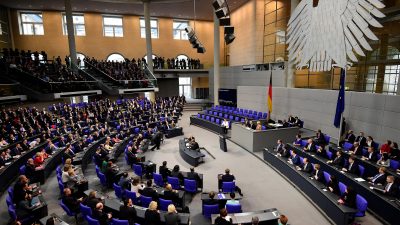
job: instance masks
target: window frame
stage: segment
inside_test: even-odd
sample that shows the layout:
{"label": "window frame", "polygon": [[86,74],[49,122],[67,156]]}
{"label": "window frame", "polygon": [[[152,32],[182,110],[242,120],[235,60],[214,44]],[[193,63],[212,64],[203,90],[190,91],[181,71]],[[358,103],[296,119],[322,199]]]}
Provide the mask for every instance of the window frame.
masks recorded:
{"label": "window frame", "polygon": [[[189,40],[189,38],[185,30],[186,29],[174,29],[174,23],[187,23],[187,26],[190,26],[190,24],[188,20],[180,20],[174,19],[173,22],[173,27],[172,25],[173,33],[172,31],[173,39],[176,40]],[[180,35],[179,35],[180,37],[179,38],[175,38],[175,34],[174,36],[175,31],[179,31]],[[183,37],[187,36],[186,37],[186,38]]]}
{"label": "window frame", "polygon": [[[16,12],[18,13],[19,31],[20,35],[24,35],[39,36],[43,36],[45,32],[44,31],[44,25],[43,12],[41,11],[20,11]],[[34,14],[41,15],[42,21],[41,23],[37,22],[24,22],[22,18],[23,13],[24,14]],[[33,29],[33,33],[31,34],[27,34],[24,29],[24,25],[27,24],[28,24],[32,25]],[[42,27],[43,32],[42,34],[38,34],[36,31],[35,25],[41,25]]]}
{"label": "window frame", "polygon": [[[72,16],[79,16],[83,17],[83,23],[77,23],[73,22],[74,35],[77,36],[86,36],[86,29],[85,22],[85,18],[83,13],[73,13]],[[67,36],[68,34],[67,25],[66,16],[66,15],[63,11],[62,16],[62,23],[63,35]],[[78,35],[77,32],[77,25],[83,25],[84,31],[84,35]]]}
{"label": "window frame", "polygon": [[[158,30],[157,31],[157,36],[155,37],[153,37],[152,32],[151,33],[151,39],[159,39],[160,36],[159,31],[159,23],[158,18],[150,18],[150,27],[151,31],[152,31],[154,29]],[[145,24],[145,19],[144,17],[140,17],[139,19],[139,23],[140,33],[141,38],[146,38],[145,25],[142,28],[141,23],[142,19],[144,23]],[[157,26],[156,27],[152,27],[151,24],[152,21],[156,21]],[[144,35],[142,35],[142,29],[144,29]]]}
{"label": "window frame", "polygon": [[[123,24],[124,20],[123,21],[123,16],[117,15],[102,15],[103,34],[104,37],[110,37],[119,38],[123,38],[124,36],[124,28]],[[116,18],[121,19],[121,25],[105,25],[105,18]],[[114,35],[110,36],[106,35],[105,28],[107,27],[112,28],[113,34]],[[120,36],[116,36],[115,28],[121,28],[122,32],[122,35]]]}

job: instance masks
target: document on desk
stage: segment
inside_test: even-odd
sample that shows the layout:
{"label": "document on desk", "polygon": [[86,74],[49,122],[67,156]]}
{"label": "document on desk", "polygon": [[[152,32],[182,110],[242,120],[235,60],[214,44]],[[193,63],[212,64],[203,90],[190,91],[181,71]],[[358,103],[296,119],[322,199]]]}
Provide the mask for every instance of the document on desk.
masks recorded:
{"label": "document on desk", "polygon": [[360,182],[364,182],[365,180],[362,178],[355,178],[356,181]]}
{"label": "document on desk", "polygon": [[225,199],[225,195],[223,193],[219,193],[218,196],[219,199]]}
{"label": "document on desk", "polygon": [[321,190],[325,191],[323,192],[326,192],[328,190],[325,188]]}

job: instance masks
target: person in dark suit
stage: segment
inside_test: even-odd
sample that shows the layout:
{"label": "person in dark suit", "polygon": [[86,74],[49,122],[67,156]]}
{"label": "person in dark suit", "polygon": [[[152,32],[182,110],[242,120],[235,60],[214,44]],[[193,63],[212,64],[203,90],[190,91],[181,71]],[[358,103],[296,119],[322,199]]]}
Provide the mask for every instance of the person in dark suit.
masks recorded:
{"label": "person in dark suit", "polygon": [[199,174],[194,171],[194,167],[192,167],[191,166],[190,171],[187,175],[187,179],[191,180],[195,180],[198,186],[199,186],[200,182],[201,184],[201,179],[199,175]]}
{"label": "person in dark suit", "polygon": [[375,184],[381,184],[381,185],[385,184],[386,180],[386,168],[384,167],[380,167],[378,173],[379,174],[377,174],[373,177],[368,177],[369,182]]}
{"label": "person in dark suit", "polygon": [[275,149],[275,151],[279,154],[281,154],[285,148],[285,145],[281,139],[278,139],[277,141],[277,145]]}
{"label": "person in dark suit", "polygon": [[77,198],[73,196],[70,188],[65,188],[63,192],[64,194],[62,198],[63,203],[73,212],[77,213],[80,211],[80,207],[79,205],[81,201],[82,203],[82,198],[77,199]]}
{"label": "person in dark suit", "polygon": [[[235,176],[231,174],[230,173],[230,169],[226,169],[225,172],[225,174],[221,176],[220,182],[221,182],[219,186],[222,187],[222,182],[234,182],[235,180]],[[241,189],[236,185],[235,190],[236,191],[242,196],[243,196]]]}
{"label": "person in dark suit", "polygon": [[179,197],[178,196],[178,192],[177,190],[173,190],[171,184],[167,184],[165,187],[163,198],[163,199],[167,200],[171,200],[172,202],[176,203]]}
{"label": "person in dark suit", "polygon": [[313,169],[311,162],[310,164],[308,158],[304,158],[303,161],[303,165],[302,167],[298,166],[296,166],[297,169],[307,173],[310,174],[312,174],[310,173],[314,170]]}
{"label": "person in dark suit", "polygon": [[347,186],[345,193],[343,193],[338,201],[339,204],[342,204],[352,208],[356,208],[356,198],[357,194],[354,189],[350,186]]}
{"label": "person in dark suit", "polygon": [[394,176],[390,176],[392,175],[388,176],[387,175],[385,189],[384,193],[385,195],[394,197],[397,196],[398,190],[399,189],[397,185],[394,182]]}
{"label": "person in dark suit", "polygon": [[189,144],[190,148],[190,149],[195,150],[199,149],[200,148],[198,143],[196,142],[194,137],[193,137]]}
{"label": "person in dark suit", "polygon": [[355,161],[355,156],[353,155],[351,155],[348,160],[349,160],[349,166],[348,164],[347,168],[342,168],[342,171],[348,172],[356,175],[359,175],[359,170],[358,165]]}
{"label": "person in dark suit", "polygon": [[181,184],[183,183],[184,176],[183,175],[180,171],[180,169],[179,165],[175,165],[172,171],[171,172],[170,176],[178,178]]}
{"label": "person in dark suit", "polygon": [[20,219],[26,218],[32,215],[35,215],[35,218],[38,219],[37,217],[38,217],[33,211],[36,207],[40,205],[40,203],[35,204],[37,205],[32,205],[32,198],[31,194],[25,193],[25,196],[23,196],[23,200],[18,203],[16,211],[18,218],[22,218]]}
{"label": "person in dark suit", "polygon": [[377,162],[377,153],[375,152],[373,147],[368,147],[368,151],[366,155],[362,157],[363,160],[367,160],[371,162]]}
{"label": "person in dark suit", "polygon": [[119,182],[118,183],[119,187],[120,185],[123,190],[131,190],[131,184],[130,186],[131,182],[130,179],[128,177],[128,173],[126,172],[124,172],[120,178]]}
{"label": "person in dark suit", "polygon": [[19,201],[21,201],[23,200],[26,193],[31,193],[30,188],[28,185],[29,181],[29,180],[25,175],[21,175],[18,177],[18,181],[15,184],[13,190],[13,199],[14,203],[18,205]]}
{"label": "person in dark suit", "polygon": [[315,136],[314,140],[317,145],[325,145],[326,143],[325,136],[322,132],[321,130],[318,130],[316,134],[316,138]]}
{"label": "person in dark suit", "polygon": [[354,143],[356,138],[354,134],[353,135],[353,130],[348,130],[348,131],[345,137],[344,141],[341,142],[348,142],[353,144]]}
{"label": "person in dark suit", "polygon": [[31,182],[33,183],[37,181],[36,174],[36,168],[34,164],[34,162],[32,158],[29,158],[26,165],[25,166],[25,174],[30,181]]}
{"label": "person in dark suit", "polygon": [[159,167],[159,172],[162,176],[165,182],[167,179],[167,177],[171,175],[171,172],[167,166],[167,161],[163,161],[162,166]]}
{"label": "person in dark suit", "polygon": [[340,193],[339,184],[336,177],[333,175],[331,175],[327,185],[327,190],[328,190],[333,193],[337,195],[341,194]]}
{"label": "person in dark suit", "polygon": [[391,148],[392,150],[390,154],[390,159],[395,160],[400,160],[400,152],[397,142],[392,142]]}
{"label": "person in dark suit", "polygon": [[119,211],[119,219],[122,220],[128,220],[129,224],[130,225],[134,225],[137,215],[137,213],[130,198],[126,199],[124,199],[124,205],[120,206]]}
{"label": "person in dark suit", "polygon": [[326,158],[327,156],[325,148],[325,146],[318,146],[316,149],[316,154],[322,157]]}
{"label": "person in dark suit", "polygon": [[174,205],[172,204],[171,203],[168,207],[168,213],[164,214],[165,222],[166,225],[179,225],[180,221],[180,218],[178,214]]}
{"label": "person in dark suit", "polygon": [[229,220],[229,222],[226,218],[227,214],[228,214],[226,209],[224,208],[220,210],[220,214],[215,220],[215,224],[218,225],[232,225],[232,219]]}
{"label": "person in dark suit", "polygon": [[364,136],[364,132],[360,132],[359,134],[360,135],[356,137],[355,142],[358,142],[361,147],[366,147],[366,142],[367,140]]}
{"label": "person in dark suit", "polygon": [[212,205],[219,204],[219,201],[215,199],[215,192],[211,191],[208,195],[209,195],[209,199],[203,200],[203,205]]}
{"label": "person in dark suit", "polygon": [[319,182],[325,183],[324,182],[323,170],[322,172],[320,169],[320,165],[318,164],[314,164],[314,169],[311,174],[311,177]]}
{"label": "person in dark suit", "polygon": [[363,155],[362,154],[362,146],[361,148],[358,142],[354,142],[353,146],[349,149],[349,153],[352,154],[359,156]]}
{"label": "person in dark suit", "polygon": [[147,225],[159,225],[161,224],[161,220],[159,211],[157,210],[157,206],[158,206],[156,201],[152,201],[149,205],[149,207],[145,212],[145,219],[144,217],[145,223]]}
{"label": "person in dark suit", "polygon": [[141,194],[147,197],[152,197],[153,201],[157,201],[159,196],[158,195],[157,191],[154,188],[153,190],[152,184],[152,180],[150,179],[151,180],[147,180],[146,185],[146,186],[143,190],[139,191],[140,193]]}
{"label": "person in dark suit", "polygon": [[101,199],[96,197],[96,191],[91,191],[88,196],[85,200],[83,204],[89,207],[93,210],[95,209],[97,204],[101,202]]}
{"label": "person in dark suit", "polygon": [[111,187],[112,187],[113,183],[117,181],[118,181],[117,178],[118,171],[117,171],[113,168],[113,164],[112,161],[110,161],[107,163],[107,167],[104,174],[106,178],[108,186]]}
{"label": "person in dark suit", "polygon": [[313,140],[314,139],[309,139],[307,140],[308,144],[303,148],[304,151],[311,152],[316,152],[316,146]]}
{"label": "person in dark suit", "polygon": [[340,168],[344,167],[345,161],[343,154],[343,152],[339,150],[339,151],[336,152],[336,156],[334,160],[330,160],[326,162],[329,164],[332,164]]}
{"label": "person in dark suit", "polygon": [[104,212],[103,209],[104,208],[103,203],[97,203],[96,208],[92,213],[92,215],[94,219],[98,220],[100,225],[108,225],[109,220],[111,220],[112,216],[111,214],[107,213]]}
{"label": "person in dark suit", "polygon": [[301,162],[300,158],[295,151],[293,151],[291,156],[290,157],[288,162],[292,164],[297,166],[301,164]]}

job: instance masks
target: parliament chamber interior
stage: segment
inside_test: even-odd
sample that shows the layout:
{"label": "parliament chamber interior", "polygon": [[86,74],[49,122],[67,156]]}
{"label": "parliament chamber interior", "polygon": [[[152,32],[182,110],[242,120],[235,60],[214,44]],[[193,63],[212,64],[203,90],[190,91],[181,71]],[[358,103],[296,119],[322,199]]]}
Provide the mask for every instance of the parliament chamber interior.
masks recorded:
{"label": "parliament chamber interior", "polygon": [[400,116],[400,0],[70,0],[0,0],[0,225],[262,225],[290,225],[318,224],[357,225],[400,224]]}

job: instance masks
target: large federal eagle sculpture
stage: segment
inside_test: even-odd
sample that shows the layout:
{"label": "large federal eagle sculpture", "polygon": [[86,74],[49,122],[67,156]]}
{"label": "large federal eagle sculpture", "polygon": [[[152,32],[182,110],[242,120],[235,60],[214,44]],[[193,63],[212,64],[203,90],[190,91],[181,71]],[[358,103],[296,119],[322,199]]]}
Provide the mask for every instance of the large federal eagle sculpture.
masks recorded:
{"label": "large federal eagle sculpture", "polygon": [[373,40],[378,40],[377,36],[371,31],[370,26],[379,28],[383,26],[375,19],[386,17],[380,10],[386,6],[379,0],[302,0],[298,5],[292,14],[288,24],[287,32],[288,36],[287,43],[288,41],[289,60],[295,63],[297,70],[306,67],[311,71],[330,71],[332,67],[339,67],[345,69],[358,61],[355,53],[361,56],[365,56],[363,49],[371,51],[372,49],[366,38]]}

